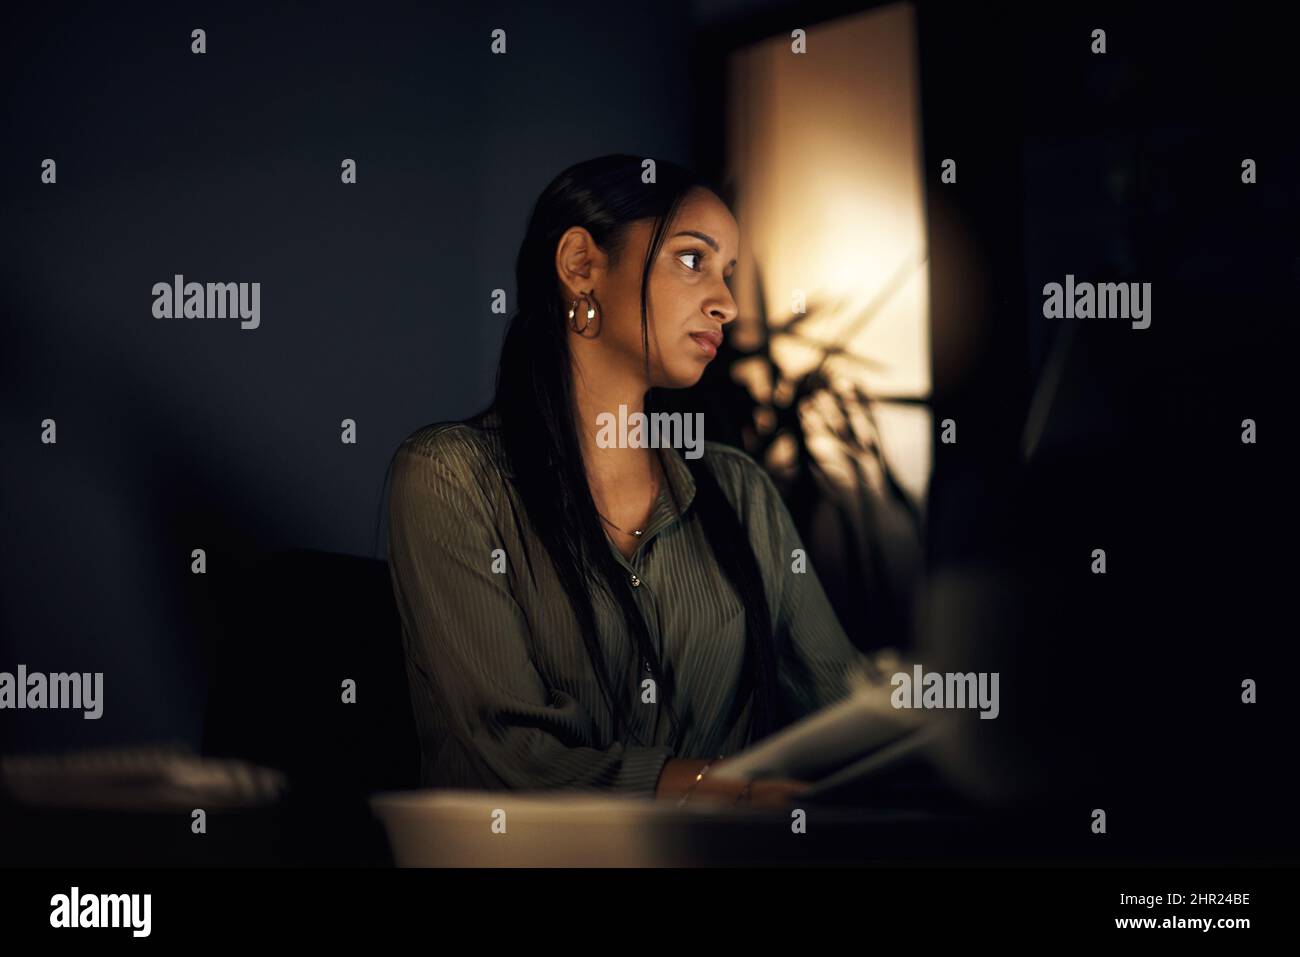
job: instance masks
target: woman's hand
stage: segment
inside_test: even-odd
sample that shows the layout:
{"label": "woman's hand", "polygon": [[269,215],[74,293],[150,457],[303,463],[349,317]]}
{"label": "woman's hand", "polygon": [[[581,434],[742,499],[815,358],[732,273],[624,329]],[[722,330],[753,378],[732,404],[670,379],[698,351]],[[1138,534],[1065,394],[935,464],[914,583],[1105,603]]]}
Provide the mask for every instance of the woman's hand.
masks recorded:
{"label": "woman's hand", "polygon": [[687,794],[687,804],[704,803],[728,806],[745,806],[765,808],[783,808],[793,806],[799,795],[809,789],[810,785],[806,782],[785,778],[766,778],[749,781],[719,778],[714,776],[714,772],[725,763],[725,759],[714,761],[697,784],[694,777],[708,762],[689,760],[670,760],[659,793],[664,797],[676,797]]}
{"label": "woman's hand", "polygon": [[747,794],[743,791],[738,800],[738,805],[771,808],[784,808],[796,806],[799,795],[811,788],[809,783],[797,780],[784,778],[769,778],[750,781]]}

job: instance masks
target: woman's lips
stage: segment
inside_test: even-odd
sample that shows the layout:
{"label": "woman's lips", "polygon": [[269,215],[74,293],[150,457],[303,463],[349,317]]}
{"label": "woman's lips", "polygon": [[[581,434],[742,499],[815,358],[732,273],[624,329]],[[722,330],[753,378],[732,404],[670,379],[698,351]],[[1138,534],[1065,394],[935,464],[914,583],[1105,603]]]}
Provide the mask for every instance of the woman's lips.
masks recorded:
{"label": "woman's lips", "polygon": [[723,339],[721,332],[716,331],[690,332],[690,337],[695,340],[703,353],[710,359],[715,357]]}

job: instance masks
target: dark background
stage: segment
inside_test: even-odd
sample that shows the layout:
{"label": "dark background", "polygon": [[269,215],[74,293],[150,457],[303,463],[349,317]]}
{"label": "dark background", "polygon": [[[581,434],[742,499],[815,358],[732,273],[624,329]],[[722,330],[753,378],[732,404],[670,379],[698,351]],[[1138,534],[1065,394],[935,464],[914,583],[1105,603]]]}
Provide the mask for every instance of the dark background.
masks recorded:
{"label": "dark background", "polygon": [[[0,38],[7,149],[0,153],[3,221],[0,446],[0,670],[104,671],[106,713],[4,712],[0,748],[6,752],[167,740],[262,758],[288,747],[375,763],[381,780],[401,780],[410,751],[372,736],[388,717],[327,716],[342,673],[404,707],[395,618],[365,614],[386,591],[381,523],[386,466],[399,440],[424,423],[469,415],[488,400],[504,319],[489,312],[491,289],[513,290],[514,258],[533,199],[565,165],[610,151],[664,157],[715,173],[725,154],[722,69],[729,48],[863,7],[856,4],[683,3],[289,6],[269,10],[167,6],[23,8]],[[1286,451],[1294,444],[1289,347],[1300,287],[1300,149],[1294,127],[1297,88],[1289,35],[1264,7],[1031,11],[920,4],[918,23],[934,352],[934,418],[958,421],[958,445],[937,445],[926,532],[933,642],[1002,670],[1003,718],[973,749],[1017,756],[1016,779],[1040,776],[1065,819],[1107,807],[1117,842],[1145,833],[1163,853],[1191,856],[1212,849],[1261,857],[1295,853],[1291,590],[1294,517]],[[1152,282],[1153,325],[1140,332],[1123,320],[1081,320],[1041,450],[1026,464],[1018,449],[1029,401],[1063,320],[1043,319],[1041,286],[1070,272],[1079,280]],[[177,272],[194,281],[261,281],[262,327],[243,331],[236,320],[154,320],[150,287]],[[356,557],[354,576],[305,563],[284,564],[287,548]],[[241,713],[267,723],[262,742],[216,733]],[[488,54],[489,32],[508,28],[509,55]],[[359,184],[343,189],[338,164],[356,158]],[[1258,705],[1239,703],[1242,678],[1260,682]],[[1092,28],[1108,30],[1108,54],[1088,53]],[[944,157],[959,160],[958,184],[938,182]],[[358,421],[358,444],[339,443],[340,419]],[[39,183],[43,158],[58,160],[58,185]],[[38,441],[44,417],[58,420],[58,445]],[[208,54],[189,53],[193,27],[207,29]],[[189,573],[194,547],[207,549],[208,575]],[[1240,183],[1242,158],[1258,161],[1258,185]],[[1240,421],[1258,422],[1259,445],[1242,445]],[[1088,573],[1096,547],[1107,549],[1108,575]]]}

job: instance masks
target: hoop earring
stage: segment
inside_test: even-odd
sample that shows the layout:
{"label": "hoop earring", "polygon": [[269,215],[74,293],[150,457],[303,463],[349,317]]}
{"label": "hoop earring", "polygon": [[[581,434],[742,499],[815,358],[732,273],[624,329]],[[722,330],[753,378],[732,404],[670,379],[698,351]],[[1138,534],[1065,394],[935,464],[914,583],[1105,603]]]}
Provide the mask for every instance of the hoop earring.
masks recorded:
{"label": "hoop earring", "polygon": [[[595,290],[591,290],[588,294],[580,292],[578,297],[573,300],[568,311],[568,317],[569,325],[573,332],[583,337],[597,315],[593,297],[589,294]],[[587,304],[585,321],[579,329],[576,319],[577,307],[579,300],[585,300]]]}

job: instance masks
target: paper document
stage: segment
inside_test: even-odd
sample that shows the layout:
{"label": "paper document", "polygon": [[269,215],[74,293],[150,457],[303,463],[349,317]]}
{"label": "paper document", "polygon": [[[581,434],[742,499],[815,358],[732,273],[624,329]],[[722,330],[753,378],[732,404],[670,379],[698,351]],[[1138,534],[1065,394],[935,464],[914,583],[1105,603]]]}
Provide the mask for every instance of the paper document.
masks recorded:
{"label": "paper document", "polygon": [[711,773],[718,778],[743,780],[761,777],[782,777],[810,782],[824,782],[827,787],[887,765],[927,743],[941,731],[945,722],[933,712],[894,708],[890,701],[891,687],[883,682],[854,681],[846,697],[727,758]]}

